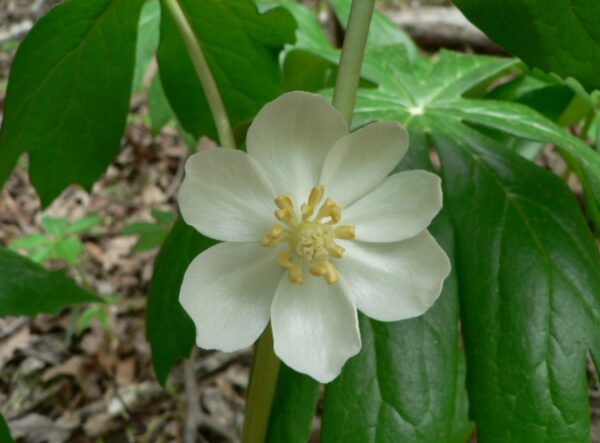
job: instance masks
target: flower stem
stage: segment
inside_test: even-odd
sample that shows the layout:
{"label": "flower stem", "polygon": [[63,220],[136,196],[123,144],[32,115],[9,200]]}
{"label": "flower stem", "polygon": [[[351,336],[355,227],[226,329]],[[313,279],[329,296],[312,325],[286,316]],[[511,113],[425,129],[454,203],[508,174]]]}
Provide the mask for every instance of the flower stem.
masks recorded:
{"label": "flower stem", "polygon": [[261,443],[265,442],[273,400],[277,383],[280,365],[278,357],[274,354],[272,330],[269,324],[258,341],[256,348],[251,375],[246,398],[246,405],[245,418],[242,436],[242,443]]}
{"label": "flower stem", "polygon": [[197,37],[194,32],[186,15],[177,0],[163,0],[169,10],[180,32],[192,61],[206,97],[216,126],[221,146],[231,148],[236,148],[235,140],[229,119],[221,96],[214,78],[211,72]]}
{"label": "flower stem", "polygon": [[357,90],[360,78],[361,68],[364,56],[369,29],[374,7],[374,0],[354,0],[352,4],[342,51],[339,69],[333,96],[333,105],[347,120],[349,125],[351,124]]}

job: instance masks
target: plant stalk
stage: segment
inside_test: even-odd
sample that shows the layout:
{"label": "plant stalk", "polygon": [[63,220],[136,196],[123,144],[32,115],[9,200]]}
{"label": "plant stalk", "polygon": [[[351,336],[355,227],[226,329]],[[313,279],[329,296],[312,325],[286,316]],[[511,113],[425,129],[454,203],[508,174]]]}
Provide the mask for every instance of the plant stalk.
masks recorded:
{"label": "plant stalk", "polygon": [[211,72],[201,47],[199,40],[196,36],[186,15],[177,0],[163,0],[169,10],[180,32],[192,61],[208,102],[217,130],[220,143],[222,147],[232,148],[236,147],[233,131],[220,93],[214,78]]}
{"label": "plant stalk", "polygon": [[264,443],[266,438],[272,406],[279,374],[280,361],[274,352],[272,330],[269,324],[257,342],[251,375],[247,392],[245,417],[242,438],[242,443]]}
{"label": "plant stalk", "polygon": [[357,90],[360,78],[361,68],[364,56],[371,19],[373,14],[374,4],[374,0],[354,0],[352,4],[343,46],[339,69],[333,96],[333,105],[344,117],[347,121],[349,125],[351,125]]}

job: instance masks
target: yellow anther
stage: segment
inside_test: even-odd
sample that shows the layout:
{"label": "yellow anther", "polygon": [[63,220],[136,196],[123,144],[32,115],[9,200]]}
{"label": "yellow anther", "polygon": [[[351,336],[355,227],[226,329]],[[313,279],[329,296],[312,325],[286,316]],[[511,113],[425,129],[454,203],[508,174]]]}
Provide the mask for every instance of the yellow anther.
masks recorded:
{"label": "yellow anther", "polygon": [[332,284],[338,282],[339,280],[339,275],[337,271],[333,265],[329,262],[326,262],[322,265],[326,268],[326,272],[323,276],[328,284]]}
{"label": "yellow anther", "polygon": [[293,203],[290,197],[286,195],[281,195],[275,199],[275,203],[279,209],[288,209],[293,212]]}
{"label": "yellow anther", "polygon": [[278,257],[278,261],[279,265],[286,269],[290,269],[293,265],[291,261],[292,256],[291,252],[287,250],[284,250],[279,252]]}
{"label": "yellow anther", "polygon": [[341,219],[341,209],[340,207],[336,205],[336,206],[332,208],[330,216],[332,221],[334,224],[339,222]]}
{"label": "yellow anther", "polygon": [[324,276],[327,271],[327,269],[321,264],[314,264],[309,267],[309,272],[313,275],[319,277]]}
{"label": "yellow anther", "polygon": [[261,241],[261,245],[267,247],[272,247],[276,246],[281,242],[281,238],[279,237],[274,237],[270,234],[266,234],[262,236]]}
{"label": "yellow anther", "polygon": [[344,226],[339,226],[335,228],[334,233],[336,238],[342,239],[351,240],[355,238],[355,228],[354,226],[350,226],[342,225]]}
{"label": "yellow anther", "polygon": [[331,256],[340,259],[342,258],[345,251],[346,250],[342,247],[334,243],[331,243],[333,244],[327,246],[327,248]]}
{"label": "yellow anther", "polygon": [[292,283],[301,284],[303,283],[303,275],[302,271],[301,260],[297,259],[295,263],[289,268],[288,273],[288,277],[289,279]]}
{"label": "yellow anther", "polygon": [[308,202],[302,205],[301,208],[303,220],[307,220],[313,213],[315,208],[319,203],[323,197],[324,193],[324,186],[320,185],[322,186],[317,186],[312,188],[308,201]]}
{"label": "yellow anther", "polygon": [[325,203],[321,207],[315,219],[315,222],[318,222],[327,217],[331,217],[333,223],[337,223],[341,218],[341,209],[335,202],[328,198]]}
{"label": "yellow anther", "polygon": [[282,234],[283,230],[283,229],[281,225],[275,224],[272,229],[271,231],[271,235],[274,237],[278,237]]}
{"label": "yellow anther", "polygon": [[272,229],[270,233],[264,234],[261,239],[261,243],[263,246],[270,247],[278,245],[282,239],[281,235],[283,232],[283,228],[279,225],[275,224]]}
{"label": "yellow anther", "polygon": [[291,222],[292,218],[292,213],[289,209],[285,208],[286,209],[277,209],[275,212],[275,217],[280,221],[287,223]]}

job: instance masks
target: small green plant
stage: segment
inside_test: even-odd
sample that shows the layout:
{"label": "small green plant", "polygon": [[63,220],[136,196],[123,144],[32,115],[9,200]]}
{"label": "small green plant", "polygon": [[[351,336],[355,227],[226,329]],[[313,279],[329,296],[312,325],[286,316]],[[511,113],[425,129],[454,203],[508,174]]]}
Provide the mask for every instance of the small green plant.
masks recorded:
{"label": "small green plant", "polygon": [[100,217],[94,215],[82,217],[71,224],[66,218],[45,217],[42,221],[42,233],[33,233],[12,242],[8,247],[13,250],[25,252],[29,258],[38,263],[42,263],[53,259],[65,261],[71,266],[76,266],[80,259],[83,251],[83,244],[80,238],[81,235],[100,225],[101,221]]}
{"label": "small green plant", "polygon": [[105,331],[109,331],[110,328],[108,311],[109,307],[119,301],[119,297],[112,295],[103,297],[103,303],[98,304],[94,304],[84,309],[79,316],[77,320],[77,327],[76,329],[77,335],[80,335],[90,327],[93,320],[97,319],[100,323]]}
{"label": "small green plant", "polygon": [[132,252],[137,253],[147,251],[159,246],[162,244],[175,220],[175,215],[173,212],[154,210],[151,212],[155,222],[134,222],[124,227],[120,234],[127,236],[138,236],[138,240]]}

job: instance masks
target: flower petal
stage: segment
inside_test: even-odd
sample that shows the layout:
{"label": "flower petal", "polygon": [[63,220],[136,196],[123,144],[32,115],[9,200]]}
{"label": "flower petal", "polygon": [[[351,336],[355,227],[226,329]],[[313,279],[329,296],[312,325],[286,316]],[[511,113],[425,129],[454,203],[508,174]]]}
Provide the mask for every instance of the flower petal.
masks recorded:
{"label": "flower petal", "polygon": [[441,293],[443,282],[450,272],[450,263],[447,255],[427,230],[415,237],[401,242],[391,243],[367,243],[352,241],[339,241],[346,250],[344,257],[335,264],[349,292],[354,298],[358,309],[370,317],[382,321],[395,321],[419,316],[429,309]]}
{"label": "flower petal", "polygon": [[187,160],[185,169],[186,173],[178,195],[179,206],[184,220],[205,235],[215,239],[227,241],[259,241],[262,235],[271,229],[275,222],[274,213],[275,206],[273,201],[276,196],[272,186],[255,161],[242,151],[222,148],[213,148],[193,155]]}
{"label": "flower petal", "polygon": [[350,204],[371,191],[385,179],[388,175],[398,164],[407,151],[408,147],[408,134],[402,126],[395,122],[376,122],[363,127],[337,141],[328,154],[324,162],[320,183],[325,186],[326,194],[343,207]]}
{"label": "flower petal", "polygon": [[359,352],[361,345],[356,309],[354,303],[342,290],[340,283],[329,285],[323,279],[308,275],[304,278],[304,284],[300,285],[291,283],[286,275],[282,278],[273,301],[271,313],[275,352],[286,364],[297,371],[304,373],[323,383],[331,381],[338,375],[347,359]]}
{"label": "flower petal", "polygon": [[435,174],[420,170],[402,172],[389,176],[383,183],[372,192],[343,210],[342,219],[342,224],[356,226],[356,240],[372,242],[395,242],[412,237],[425,230],[442,207],[442,200],[441,179]]}
{"label": "flower petal", "polygon": [[265,328],[269,319],[271,303],[283,271],[277,262],[275,250],[263,247],[258,243],[221,243],[206,250],[193,260],[185,273],[180,294],[180,302],[195,324],[197,345],[206,349],[217,349],[223,351],[234,351],[251,345]]}
{"label": "flower petal", "polygon": [[307,199],[312,186],[317,186],[325,156],[336,141],[348,133],[347,123],[326,99],[318,95],[302,92],[292,92],[283,95],[263,107],[254,120],[248,131],[247,138],[247,151],[262,166],[274,185],[277,193],[289,195],[298,206]]}

